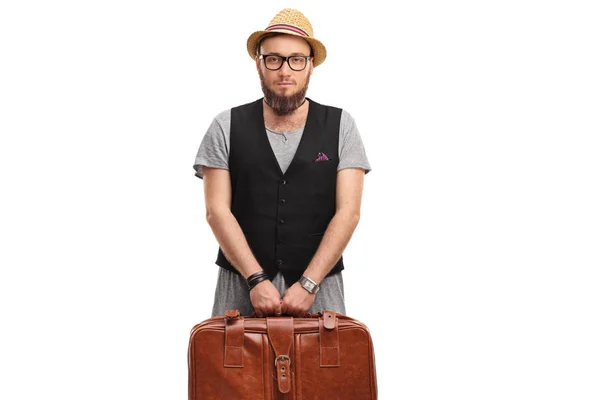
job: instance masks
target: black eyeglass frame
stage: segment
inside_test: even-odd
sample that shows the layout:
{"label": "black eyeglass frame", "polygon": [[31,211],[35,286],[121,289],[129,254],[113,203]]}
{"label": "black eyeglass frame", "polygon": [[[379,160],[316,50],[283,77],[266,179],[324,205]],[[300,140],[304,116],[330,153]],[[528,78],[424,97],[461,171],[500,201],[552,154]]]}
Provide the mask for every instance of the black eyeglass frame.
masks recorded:
{"label": "black eyeglass frame", "polygon": [[[294,55],[286,57],[278,55],[279,54],[260,54],[259,59],[263,60],[265,67],[269,70],[274,71],[279,70],[283,66],[284,62],[287,62],[290,69],[297,72],[302,71],[308,66],[308,60],[314,56],[308,56]],[[264,58],[270,56],[280,57],[281,61],[280,65],[278,68],[274,69],[268,67]],[[296,69],[292,67],[289,61],[290,58],[304,58],[305,60],[305,64],[303,68],[301,69]]]}

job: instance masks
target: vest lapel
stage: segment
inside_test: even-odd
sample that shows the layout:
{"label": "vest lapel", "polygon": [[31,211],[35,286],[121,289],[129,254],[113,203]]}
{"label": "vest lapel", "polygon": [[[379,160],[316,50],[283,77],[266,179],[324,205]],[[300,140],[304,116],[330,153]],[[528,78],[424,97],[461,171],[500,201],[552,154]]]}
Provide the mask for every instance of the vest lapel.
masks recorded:
{"label": "vest lapel", "polygon": [[265,120],[264,122],[263,98],[256,101],[254,110],[253,111],[253,116],[252,121],[256,124],[254,129],[250,130],[256,132],[259,136],[259,142],[261,142],[260,146],[268,148],[268,154],[270,154],[271,162],[279,172],[280,176],[284,174],[283,173],[277,160],[274,152],[268,138],[266,131]]}
{"label": "vest lapel", "polygon": [[[316,116],[318,104],[307,98],[309,101],[309,109],[306,122],[301,139],[295,154],[285,174],[293,173],[296,169],[301,168],[303,164],[306,165],[313,162],[316,155],[315,149],[318,143],[320,130],[318,124],[318,120]],[[313,153],[315,154],[313,158]]]}

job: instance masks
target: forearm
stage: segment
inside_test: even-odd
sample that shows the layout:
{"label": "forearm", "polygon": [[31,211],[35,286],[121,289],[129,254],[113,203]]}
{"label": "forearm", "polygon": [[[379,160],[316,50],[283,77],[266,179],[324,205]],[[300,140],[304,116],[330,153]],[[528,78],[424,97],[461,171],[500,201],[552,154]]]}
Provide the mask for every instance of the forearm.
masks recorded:
{"label": "forearm", "polygon": [[227,209],[212,212],[207,215],[207,220],[223,252],[232,265],[246,278],[252,274],[262,269],[251,250],[240,226],[233,214]]}
{"label": "forearm", "polygon": [[341,256],[349,241],[359,221],[359,215],[353,212],[340,210],[334,216],[330,222],[319,246],[304,274],[307,277],[317,282],[321,282],[337,262]]}

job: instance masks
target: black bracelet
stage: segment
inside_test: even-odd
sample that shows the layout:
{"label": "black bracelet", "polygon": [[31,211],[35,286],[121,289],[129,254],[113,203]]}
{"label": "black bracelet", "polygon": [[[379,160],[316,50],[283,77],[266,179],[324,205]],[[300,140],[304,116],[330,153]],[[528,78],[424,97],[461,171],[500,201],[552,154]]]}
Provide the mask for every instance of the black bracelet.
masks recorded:
{"label": "black bracelet", "polygon": [[266,275],[266,272],[263,270],[254,273],[247,278],[247,282],[249,282],[258,277],[264,274]]}
{"label": "black bracelet", "polygon": [[260,278],[268,276],[264,270],[261,270],[249,276],[246,280],[247,284],[250,286],[256,280]]}
{"label": "black bracelet", "polygon": [[268,280],[269,278],[266,274],[263,276],[261,275],[260,277],[255,279],[248,284],[249,291],[250,290],[251,290],[259,283],[265,280]]}
{"label": "black bracelet", "polygon": [[250,277],[247,280],[247,284],[251,284],[254,281],[263,277],[267,277],[268,275],[264,272],[259,273],[261,274],[254,274]]}
{"label": "black bracelet", "polygon": [[247,283],[249,290],[250,290],[259,283],[263,281],[264,280],[269,279],[267,274],[263,271],[259,271],[259,272],[253,274],[247,278]]}

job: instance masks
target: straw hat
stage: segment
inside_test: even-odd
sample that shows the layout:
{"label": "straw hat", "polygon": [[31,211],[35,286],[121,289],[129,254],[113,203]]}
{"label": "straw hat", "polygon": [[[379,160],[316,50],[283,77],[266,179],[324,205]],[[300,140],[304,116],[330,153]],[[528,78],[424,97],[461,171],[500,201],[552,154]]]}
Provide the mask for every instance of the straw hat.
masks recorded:
{"label": "straw hat", "polygon": [[271,21],[266,29],[252,33],[247,40],[247,51],[253,60],[256,56],[257,46],[260,40],[264,35],[275,32],[287,34],[301,37],[307,41],[312,48],[314,57],[313,62],[315,67],[320,64],[326,59],[326,48],[321,42],[313,37],[313,31],[312,26],[308,19],[299,11],[291,8],[286,8],[279,12]]}

